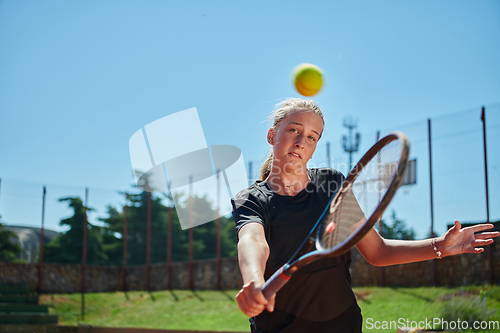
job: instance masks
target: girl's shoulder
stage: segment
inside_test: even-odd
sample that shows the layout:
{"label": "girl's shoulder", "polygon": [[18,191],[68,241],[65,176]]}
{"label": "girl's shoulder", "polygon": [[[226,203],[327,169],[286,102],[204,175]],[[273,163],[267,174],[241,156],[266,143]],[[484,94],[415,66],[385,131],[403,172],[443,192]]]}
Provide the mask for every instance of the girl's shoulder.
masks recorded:
{"label": "girl's shoulder", "polygon": [[258,205],[262,205],[269,201],[269,199],[272,195],[272,192],[266,184],[265,182],[258,180],[250,186],[242,190],[235,195],[232,199],[233,205],[238,206],[244,205],[246,203],[251,202]]}
{"label": "girl's shoulder", "polygon": [[308,171],[312,181],[314,179],[321,181],[324,181],[337,180],[341,182],[345,179],[344,175],[339,171],[331,168],[309,168]]}

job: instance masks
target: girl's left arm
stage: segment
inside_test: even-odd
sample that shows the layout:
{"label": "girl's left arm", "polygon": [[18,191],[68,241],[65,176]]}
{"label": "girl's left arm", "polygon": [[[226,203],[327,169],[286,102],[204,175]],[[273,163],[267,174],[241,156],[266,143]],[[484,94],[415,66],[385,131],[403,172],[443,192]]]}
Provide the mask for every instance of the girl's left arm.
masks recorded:
{"label": "girl's left arm", "polygon": [[397,240],[383,239],[373,228],[356,246],[366,260],[371,264],[377,266],[385,266],[401,264],[422,261],[464,253],[481,253],[485,249],[481,247],[491,244],[494,238],[499,236],[500,232],[482,232],[482,231],[493,228],[493,224],[481,224],[465,228],[462,228],[460,222],[456,220],[455,225],[451,228],[442,236],[430,239],[413,241],[405,240]]}

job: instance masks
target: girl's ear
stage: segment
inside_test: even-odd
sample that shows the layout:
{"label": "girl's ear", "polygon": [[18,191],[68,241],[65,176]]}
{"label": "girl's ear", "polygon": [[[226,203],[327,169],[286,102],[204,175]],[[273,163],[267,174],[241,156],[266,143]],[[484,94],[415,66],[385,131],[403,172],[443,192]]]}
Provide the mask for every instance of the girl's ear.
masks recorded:
{"label": "girl's ear", "polygon": [[270,128],[267,135],[267,139],[269,144],[273,145],[274,143],[274,129],[272,128]]}

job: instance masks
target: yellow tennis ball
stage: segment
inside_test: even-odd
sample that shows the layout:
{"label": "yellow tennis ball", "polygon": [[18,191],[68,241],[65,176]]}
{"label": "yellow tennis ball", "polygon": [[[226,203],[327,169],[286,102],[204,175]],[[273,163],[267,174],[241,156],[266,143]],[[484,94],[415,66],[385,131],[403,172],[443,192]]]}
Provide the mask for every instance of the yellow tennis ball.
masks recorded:
{"label": "yellow tennis ball", "polygon": [[292,79],[295,86],[298,92],[302,95],[307,97],[312,96],[319,92],[322,86],[323,82],[323,75],[322,70],[318,67],[312,64],[305,63],[299,65],[295,67],[292,73]]}

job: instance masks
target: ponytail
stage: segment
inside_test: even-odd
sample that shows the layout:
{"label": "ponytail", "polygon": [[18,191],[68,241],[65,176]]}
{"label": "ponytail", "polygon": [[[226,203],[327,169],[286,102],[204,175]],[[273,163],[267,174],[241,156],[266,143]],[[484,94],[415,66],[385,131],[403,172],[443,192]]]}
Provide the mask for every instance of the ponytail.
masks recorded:
{"label": "ponytail", "polygon": [[269,175],[271,171],[272,167],[273,154],[272,149],[268,157],[261,167],[261,173],[260,180],[264,181]]}

